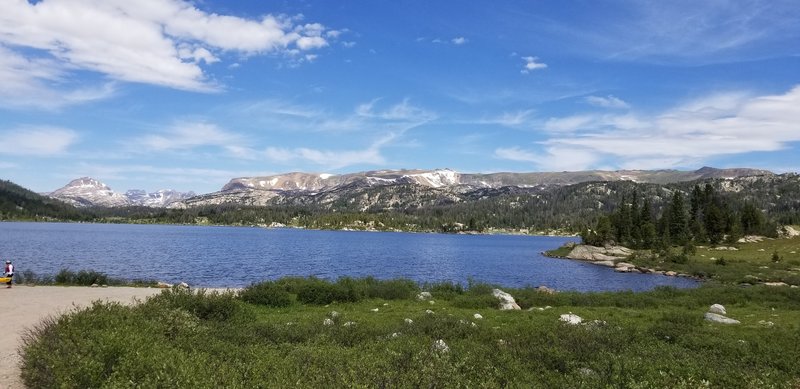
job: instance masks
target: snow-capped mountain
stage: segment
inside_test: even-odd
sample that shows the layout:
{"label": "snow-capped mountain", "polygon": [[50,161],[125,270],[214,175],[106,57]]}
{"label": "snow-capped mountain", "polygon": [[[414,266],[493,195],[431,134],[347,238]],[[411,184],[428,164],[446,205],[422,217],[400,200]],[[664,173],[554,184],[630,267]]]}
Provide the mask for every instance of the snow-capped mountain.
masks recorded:
{"label": "snow-capped mountain", "polygon": [[[484,189],[493,190],[504,188],[539,189],[596,181],[628,181],[664,184],[710,178],[726,178],[748,176],[773,175],[770,171],[751,169],[718,169],[705,167],[696,171],[650,170],[510,173],[464,174],[448,169],[424,170],[384,170],[360,172],[340,175],[294,172],[271,176],[234,178],[219,191],[195,197],[184,201],[172,203],[170,207],[179,208],[227,203],[259,206],[283,204],[303,205],[308,204],[325,204],[345,199],[363,204],[366,209],[380,196],[398,204],[407,202],[423,204],[406,197],[435,198],[454,200],[459,195]],[[420,189],[407,191],[397,186],[410,185]],[[354,199],[350,197],[360,195],[364,198]]]}
{"label": "snow-capped mountain", "polygon": [[95,179],[88,177],[83,177],[72,181],[65,186],[46,195],[58,199],[78,207],[87,207],[91,206],[108,207],[140,206],[157,207],[165,207],[174,202],[185,200],[196,195],[192,192],[184,193],[172,190],[162,190],[152,193],[148,193],[143,190],[129,190],[124,194],[115,192],[105,184]]}

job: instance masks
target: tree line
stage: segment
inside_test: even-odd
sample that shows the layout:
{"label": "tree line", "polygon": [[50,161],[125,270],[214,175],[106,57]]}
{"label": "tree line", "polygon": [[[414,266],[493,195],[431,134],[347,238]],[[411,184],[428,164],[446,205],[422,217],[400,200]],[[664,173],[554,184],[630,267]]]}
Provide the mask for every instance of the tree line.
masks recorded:
{"label": "tree line", "polygon": [[586,244],[595,245],[617,244],[637,249],[665,249],[672,246],[687,246],[697,244],[707,244],[734,243],[745,235],[760,235],[773,237],[777,235],[777,224],[765,216],[764,212],[751,201],[737,202],[722,197],[708,182],[702,187],[698,184],[690,191],[688,205],[683,191],[673,190],[670,200],[658,215],[652,208],[650,200],[640,198],[639,192],[635,188],[630,196],[624,196],[614,211],[601,216],[593,227],[584,229],[581,234],[583,240]]}

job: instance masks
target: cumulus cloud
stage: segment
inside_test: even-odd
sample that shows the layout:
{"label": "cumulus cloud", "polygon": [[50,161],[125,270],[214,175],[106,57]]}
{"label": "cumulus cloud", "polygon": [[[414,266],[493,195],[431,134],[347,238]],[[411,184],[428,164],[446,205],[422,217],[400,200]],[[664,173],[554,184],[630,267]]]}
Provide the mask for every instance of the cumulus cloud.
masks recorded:
{"label": "cumulus cloud", "polygon": [[539,69],[547,68],[548,65],[539,61],[538,57],[529,56],[521,57],[525,62],[523,68],[520,72],[523,74],[528,74],[532,71]]}
{"label": "cumulus cloud", "polygon": [[[24,55],[22,51],[14,51],[15,55],[29,61],[53,60],[63,66],[47,68],[71,72],[78,69],[100,73],[117,80],[151,84],[192,91],[212,91],[220,88],[203,69],[201,63],[209,64],[220,60],[220,56],[229,52],[238,52],[245,55],[313,50],[329,45],[324,26],[314,23],[295,26],[293,19],[270,15],[252,19],[206,12],[183,0],[45,0],[33,3],[23,0],[8,0],[0,3],[0,44],[27,49]],[[27,77],[41,80],[44,76],[33,66]],[[38,56],[30,56],[31,50],[35,50]],[[0,63],[0,67],[8,69],[8,64]]]}
{"label": "cumulus cloud", "polygon": [[70,129],[55,127],[24,127],[11,130],[0,132],[0,155],[34,156],[41,157],[55,156],[67,152],[70,146],[76,143],[79,137],[77,133]]}
{"label": "cumulus cloud", "polygon": [[468,41],[469,40],[463,37],[456,37],[451,40],[452,43],[456,45],[462,45],[467,43]]}
{"label": "cumulus cloud", "polygon": [[605,97],[599,96],[586,96],[585,100],[588,104],[604,108],[622,109],[629,108],[629,105],[624,101],[612,95],[609,95]]}

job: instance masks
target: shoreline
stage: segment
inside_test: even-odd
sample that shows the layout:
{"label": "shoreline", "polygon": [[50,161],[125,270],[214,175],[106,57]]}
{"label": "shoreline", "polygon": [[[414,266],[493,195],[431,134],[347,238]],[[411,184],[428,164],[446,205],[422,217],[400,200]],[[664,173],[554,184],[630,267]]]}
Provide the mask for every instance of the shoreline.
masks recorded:
{"label": "shoreline", "polygon": [[552,237],[562,237],[567,238],[580,236],[576,233],[544,233],[546,232],[527,233],[508,230],[500,230],[488,232],[469,231],[449,232],[434,231],[396,230],[366,229],[358,229],[350,227],[334,228],[312,228],[300,226],[272,226],[264,224],[248,225],[222,224],[199,224],[195,223],[189,224],[163,223],[139,223],[131,222],[119,223],[113,222],[57,220],[0,220],[0,223],[47,223],[80,224],[115,225],[147,225],[170,226],[201,227],[224,227],[245,228],[278,229],[291,229],[315,231],[370,232],[379,232],[423,234],[460,235],[490,235],[513,236]]}

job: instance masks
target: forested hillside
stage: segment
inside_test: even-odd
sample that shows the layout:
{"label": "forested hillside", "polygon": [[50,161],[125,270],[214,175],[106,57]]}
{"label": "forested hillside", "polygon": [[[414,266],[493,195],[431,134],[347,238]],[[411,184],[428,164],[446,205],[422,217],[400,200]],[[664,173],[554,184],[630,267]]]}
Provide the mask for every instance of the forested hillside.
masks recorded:
{"label": "forested hillside", "polygon": [[13,183],[9,181],[0,180],[0,220],[82,220],[90,218],[86,212],[79,211],[73,207],[62,202],[38,194]]}
{"label": "forested hillside", "polygon": [[[282,225],[311,228],[334,229],[349,228],[360,229],[455,232],[464,231],[486,231],[492,229],[520,230],[524,232],[557,231],[575,233],[595,227],[600,218],[619,209],[621,204],[630,204],[636,197],[637,209],[647,204],[655,225],[678,192],[687,203],[696,187],[713,192],[715,209],[740,216],[745,207],[758,211],[765,223],[800,224],[800,175],[786,174],[724,179],[719,178],[664,185],[626,181],[592,182],[561,186],[487,188],[462,192],[457,192],[411,184],[349,188],[312,195],[294,196],[290,202],[283,196],[265,206],[251,206],[234,203],[190,207],[185,209],[169,209],[140,207],[75,209],[55,201],[49,200],[7,182],[3,186],[17,189],[2,191],[3,219],[32,219],[34,215],[70,220],[88,220],[110,222],[246,225]],[[20,198],[26,201],[22,210],[15,208],[21,204]],[[708,209],[702,215],[714,214],[715,210]]]}

